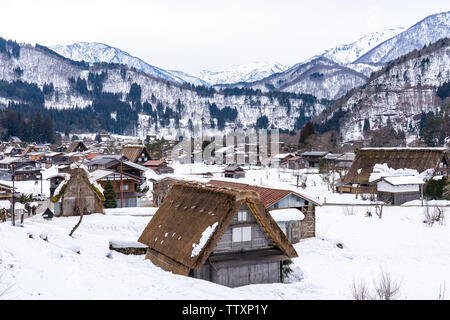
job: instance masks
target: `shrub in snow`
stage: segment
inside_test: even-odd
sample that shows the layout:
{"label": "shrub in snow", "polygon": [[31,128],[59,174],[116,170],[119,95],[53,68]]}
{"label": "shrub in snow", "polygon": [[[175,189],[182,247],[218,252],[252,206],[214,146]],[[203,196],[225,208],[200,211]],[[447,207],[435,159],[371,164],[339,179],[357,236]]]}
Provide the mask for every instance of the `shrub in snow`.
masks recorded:
{"label": "shrub in snow", "polygon": [[373,281],[373,287],[371,291],[369,286],[363,279],[358,282],[354,281],[352,285],[351,290],[352,297],[356,300],[393,300],[397,299],[400,293],[401,283],[393,279],[389,273],[382,270],[379,275],[378,278]]}
{"label": "shrub in snow", "polygon": [[350,215],[355,215],[355,211],[353,206],[347,206],[343,208],[343,214],[347,216]]}
{"label": "shrub in snow", "polygon": [[294,262],[290,259],[288,259],[283,261],[282,262],[282,276],[283,280],[288,277],[289,277],[290,273],[291,275],[293,271],[290,265]]}
{"label": "shrub in snow", "polygon": [[427,224],[429,227],[433,226],[435,222],[439,223],[439,224],[443,225],[445,221],[445,209],[442,207],[437,206],[433,207],[433,208],[426,204],[423,210],[424,216],[424,220],[423,222]]}
{"label": "shrub in snow", "polygon": [[355,301],[356,300],[370,300],[372,299],[369,292],[369,289],[365,281],[362,280],[357,283],[354,281],[352,285],[352,295]]}

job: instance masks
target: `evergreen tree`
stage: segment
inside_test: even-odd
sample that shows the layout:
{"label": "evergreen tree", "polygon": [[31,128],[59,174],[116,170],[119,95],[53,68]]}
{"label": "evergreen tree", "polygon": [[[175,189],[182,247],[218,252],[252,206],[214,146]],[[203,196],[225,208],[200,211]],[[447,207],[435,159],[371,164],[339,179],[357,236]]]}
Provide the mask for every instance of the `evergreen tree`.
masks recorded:
{"label": "evergreen tree", "polygon": [[111,181],[107,181],[107,182],[104,189],[104,196],[106,200],[104,202],[104,207],[107,208],[116,208],[117,206],[116,198],[116,194],[114,191]]}

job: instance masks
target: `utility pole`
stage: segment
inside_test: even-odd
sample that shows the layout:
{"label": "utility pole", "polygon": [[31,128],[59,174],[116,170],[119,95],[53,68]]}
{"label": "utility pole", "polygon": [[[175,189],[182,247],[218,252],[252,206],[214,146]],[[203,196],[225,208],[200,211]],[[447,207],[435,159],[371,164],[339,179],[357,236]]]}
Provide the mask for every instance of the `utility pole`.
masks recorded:
{"label": "utility pole", "polygon": [[123,208],[123,183],[122,166],[123,160],[121,157],[120,178],[121,182],[120,184],[121,200],[121,208]]}
{"label": "utility pole", "polygon": [[15,204],[14,200],[15,186],[14,181],[15,183],[15,165],[14,163],[10,166],[12,166],[12,180],[13,184],[12,195],[12,211],[11,209],[12,215],[12,225],[15,226]]}

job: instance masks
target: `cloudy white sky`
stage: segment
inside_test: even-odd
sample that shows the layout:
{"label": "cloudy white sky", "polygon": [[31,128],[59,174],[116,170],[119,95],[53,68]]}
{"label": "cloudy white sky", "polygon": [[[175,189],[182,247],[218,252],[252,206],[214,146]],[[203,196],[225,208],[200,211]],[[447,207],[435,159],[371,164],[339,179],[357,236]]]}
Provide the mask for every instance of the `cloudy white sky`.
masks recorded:
{"label": "cloudy white sky", "polygon": [[37,43],[46,45],[69,44],[77,41],[100,42],[119,48],[152,64],[163,68],[195,72],[205,69],[213,70],[235,64],[243,64],[255,61],[277,62],[291,65],[339,44],[352,42],[368,33],[398,26],[409,27],[430,14],[450,10],[448,0],[379,0],[375,1],[337,0],[332,1],[274,0],[148,0],[109,1],[91,0],[66,1],[46,0],[36,1],[0,0],[0,36],[20,42]]}

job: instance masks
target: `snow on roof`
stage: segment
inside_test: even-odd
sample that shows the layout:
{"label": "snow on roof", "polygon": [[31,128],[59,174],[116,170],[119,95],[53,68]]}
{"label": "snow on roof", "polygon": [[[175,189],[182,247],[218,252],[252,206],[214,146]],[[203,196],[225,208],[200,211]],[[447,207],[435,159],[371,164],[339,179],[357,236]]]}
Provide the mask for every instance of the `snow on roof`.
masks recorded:
{"label": "snow on roof", "polygon": [[394,186],[401,185],[414,185],[419,184],[421,185],[426,183],[421,179],[415,176],[394,176],[392,177],[383,177],[383,180]]}
{"label": "snow on roof", "polygon": [[123,165],[124,164],[139,170],[142,171],[146,171],[150,169],[143,166],[130,161],[123,161]]}
{"label": "snow on roof", "polygon": [[395,169],[391,168],[386,164],[388,163],[385,163],[381,164],[375,164],[373,168],[372,172],[369,177],[369,182],[373,182],[380,179],[385,177],[406,176],[419,176],[419,172],[417,170],[413,169],[406,168],[400,169]]}
{"label": "snow on roof", "polygon": [[204,246],[208,241],[211,236],[215,230],[219,222],[215,222],[213,225],[209,226],[203,231],[200,239],[198,244],[194,243],[192,246],[193,248],[191,253],[191,257],[197,256],[202,250]]}
{"label": "snow on roof", "polygon": [[287,221],[300,221],[304,219],[305,217],[303,213],[299,210],[295,208],[289,208],[285,209],[278,209],[269,211],[272,217],[276,222]]}
{"label": "snow on roof", "polygon": [[447,151],[447,148],[439,147],[368,147],[366,148],[362,148],[359,150],[432,150]]}
{"label": "snow on roof", "polygon": [[115,172],[111,170],[107,170],[99,169],[90,173],[93,179],[96,181],[109,175]]}
{"label": "snow on roof", "polygon": [[304,156],[323,156],[329,153],[328,151],[323,151],[317,150],[319,151],[307,151],[302,153],[301,155]]}
{"label": "snow on roof", "polygon": [[272,159],[283,159],[287,157],[287,156],[291,156],[293,154],[289,153],[286,153],[282,154],[278,154],[272,157]]}
{"label": "snow on roof", "polygon": [[0,160],[0,164],[9,164],[16,161],[17,161],[22,159],[19,157],[5,157],[5,158]]}

